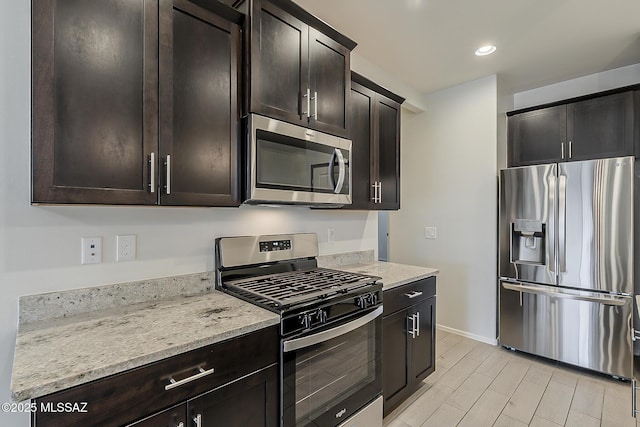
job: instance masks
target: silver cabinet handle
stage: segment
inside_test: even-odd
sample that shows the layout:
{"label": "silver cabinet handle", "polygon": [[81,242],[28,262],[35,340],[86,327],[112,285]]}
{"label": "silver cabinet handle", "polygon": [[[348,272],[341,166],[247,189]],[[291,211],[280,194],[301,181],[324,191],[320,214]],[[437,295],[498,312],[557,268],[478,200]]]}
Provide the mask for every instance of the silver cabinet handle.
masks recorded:
{"label": "silver cabinet handle", "polygon": [[424,293],[420,291],[416,291],[409,293],[405,293],[404,295],[409,298],[412,299],[422,295]]}
{"label": "silver cabinet handle", "polygon": [[151,151],[149,163],[150,163],[150,182],[149,186],[150,188],[150,192],[153,193],[155,192],[155,153]]}
{"label": "silver cabinet handle", "polygon": [[416,316],[416,336],[418,336],[419,338],[420,332],[420,312],[418,311],[415,316]]}
{"label": "silver cabinet handle", "polygon": [[337,155],[338,160],[339,164],[339,174],[338,181],[334,189],[334,193],[339,194],[343,187],[346,174],[346,170],[344,157],[340,149],[336,148],[334,151]]}
{"label": "silver cabinet handle", "polygon": [[561,144],[561,159],[565,159],[565,145],[563,141]]}
{"label": "silver cabinet handle", "polygon": [[378,199],[378,203],[382,203],[382,183],[380,180],[378,183],[379,192]]}
{"label": "silver cabinet handle", "polygon": [[311,106],[310,101],[311,103],[310,94],[310,88],[307,88],[306,92],[307,93],[303,95],[303,98],[306,98],[307,109],[306,110],[303,114],[304,116],[306,113],[307,118],[309,118],[311,117],[311,113],[310,108],[311,110]]}
{"label": "silver cabinet handle", "polygon": [[416,337],[415,324],[415,315],[412,315],[407,317],[407,324],[410,320],[411,322],[411,327],[410,331],[408,325],[407,326],[407,330],[410,335],[414,338]]}
{"label": "silver cabinet handle", "polygon": [[201,366],[196,369],[200,372],[190,377],[185,378],[181,380],[177,381],[171,377],[169,379],[169,384],[165,385],[165,390],[167,391],[193,381],[209,375],[214,372],[214,367],[208,370],[204,370]]}
{"label": "silver cabinet handle", "polygon": [[568,151],[569,159],[573,158],[572,157],[572,141],[569,141],[569,146]]}
{"label": "silver cabinet handle", "polygon": [[313,96],[314,102],[314,118],[317,122],[318,118],[318,92],[314,92],[314,98]]}
{"label": "silver cabinet handle", "polygon": [[554,298],[559,298],[590,302],[613,306],[622,306],[626,304],[630,301],[630,297],[618,296],[614,296],[605,294],[601,295],[594,295],[593,293],[589,292],[573,290],[560,290],[553,286],[535,285],[511,284],[513,283],[501,282],[504,289],[533,294],[539,294]]}
{"label": "silver cabinet handle", "polygon": [[171,159],[170,155],[167,155],[165,164],[166,168],[166,184],[165,189],[166,187],[166,194],[169,195],[171,194]]}
{"label": "silver cabinet handle", "polygon": [[378,203],[378,190],[377,181],[372,184],[372,186],[374,191],[373,202],[374,203]]}
{"label": "silver cabinet handle", "polygon": [[197,414],[193,419],[194,422],[196,427],[201,427],[201,414]]}

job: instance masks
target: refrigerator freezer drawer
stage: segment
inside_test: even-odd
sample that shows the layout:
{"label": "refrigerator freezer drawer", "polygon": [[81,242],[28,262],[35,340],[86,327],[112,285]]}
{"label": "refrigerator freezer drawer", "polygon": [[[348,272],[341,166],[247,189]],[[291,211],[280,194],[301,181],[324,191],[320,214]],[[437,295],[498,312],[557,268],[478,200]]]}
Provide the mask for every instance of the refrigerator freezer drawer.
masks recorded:
{"label": "refrigerator freezer drawer", "polygon": [[530,353],[615,376],[631,378],[633,374],[631,333],[632,297],[610,295],[570,290],[549,286],[515,283],[501,282],[500,291],[500,312],[499,327],[500,344]]}

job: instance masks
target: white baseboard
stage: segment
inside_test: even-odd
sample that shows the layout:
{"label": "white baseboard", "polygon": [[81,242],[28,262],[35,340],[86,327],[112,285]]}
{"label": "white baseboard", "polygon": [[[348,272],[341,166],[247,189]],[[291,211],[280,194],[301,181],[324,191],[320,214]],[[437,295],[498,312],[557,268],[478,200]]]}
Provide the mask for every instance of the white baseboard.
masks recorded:
{"label": "white baseboard", "polygon": [[437,323],[436,328],[450,333],[456,334],[461,336],[492,345],[498,345],[498,341],[497,338],[490,338],[474,334],[445,326],[438,324]]}

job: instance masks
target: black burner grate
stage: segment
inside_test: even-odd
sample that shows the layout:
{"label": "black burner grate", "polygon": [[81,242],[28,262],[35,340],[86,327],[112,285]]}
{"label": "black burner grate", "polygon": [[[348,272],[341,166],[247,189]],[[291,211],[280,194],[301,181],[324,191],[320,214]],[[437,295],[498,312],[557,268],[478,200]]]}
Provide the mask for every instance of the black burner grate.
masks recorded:
{"label": "black burner grate", "polygon": [[373,283],[379,278],[360,274],[321,268],[317,268],[310,270],[294,271],[229,281],[224,283],[226,287],[259,304],[268,305],[281,308],[329,296],[333,294],[342,293],[364,285]]}

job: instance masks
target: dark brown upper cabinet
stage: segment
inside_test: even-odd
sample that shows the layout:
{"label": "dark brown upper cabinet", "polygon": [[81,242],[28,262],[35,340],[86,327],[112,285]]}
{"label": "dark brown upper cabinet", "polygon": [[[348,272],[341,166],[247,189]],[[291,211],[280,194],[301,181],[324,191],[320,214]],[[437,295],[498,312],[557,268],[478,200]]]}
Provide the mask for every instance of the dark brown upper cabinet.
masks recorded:
{"label": "dark brown upper cabinet", "polygon": [[108,0],[97,2],[77,0],[46,0],[32,3],[32,203],[133,204],[153,205],[158,204],[222,206],[238,205],[240,201],[237,171],[237,126],[239,118],[238,89],[241,55],[240,27],[243,15],[215,1],[193,0]]}
{"label": "dark brown upper cabinet", "polygon": [[632,155],[634,142],[634,108],[633,91],[627,91],[583,98],[572,102],[519,112],[509,113],[508,122],[508,163],[509,167],[555,162],[583,160]]}
{"label": "dark brown upper cabinet", "polygon": [[350,137],[353,143],[352,156],[352,204],[344,207],[350,209],[375,210],[396,210],[400,208],[400,129],[401,105],[404,99],[383,88],[353,71],[352,75],[350,107],[351,132]]}
{"label": "dark brown upper cabinet", "polygon": [[249,23],[246,34],[245,45],[247,61],[245,112],[256,113],[344,137],[348,136],[348,102],[350,87],[350,51],[357,45],[289,0],[247,0],[238,6],[249,14]]}

